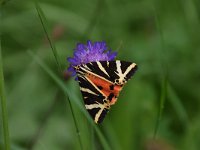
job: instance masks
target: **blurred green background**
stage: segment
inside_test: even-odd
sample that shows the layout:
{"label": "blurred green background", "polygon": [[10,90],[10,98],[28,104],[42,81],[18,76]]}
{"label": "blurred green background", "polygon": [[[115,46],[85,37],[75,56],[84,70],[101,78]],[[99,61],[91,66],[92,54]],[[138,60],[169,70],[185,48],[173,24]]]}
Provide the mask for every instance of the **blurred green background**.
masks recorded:
{"label": "blurred green background", "polygon": [[[57,80],[51,77],[51,73],[44,70],[50,69],[72,94],[70,98],[79,130],[82,144],[82,150],[98,150],[105,149],[105,141],[110,149],[117,150],[194,150],[200,149],[200,111],[199,107],[200,93],[200,23],[200,2],[196,0],[100,0],[77,0],[71,1],[41,0],[39,4],[45,16],[43,20],[56,48],[63,73],[59,73],[53,53],[46,36],[34,2],[23,0],[1,0],[0,24],[4,74],[10,136],[12,150],[24,150],[28,149],[39,150],[77,150],[81,149],[73,118],[65,92],[60,87]],[[102,124],[95,128],[88,120],[82,111],[84,107],[79,89],[78,83],[68,76],[68,72],[64,72],[68,65],[66,58],[72,55],[77,42],[85,43],[88,39],[95,41],[106,41],[110,49],[118,51],[117,59],[130,61],[137,63],[139,68],[134,77],[127,84],[121,93],[116,105],[114,105]],[[0,149],[4,149],[3,144],[2,112],[0,110]],[[103,137],[99,136],[98,132],[102,133]],[[100,140],[105,139],[104,145]],[[40,61],[46,65],[42,67]],[[165,104],[162,110],[162,103]]]}

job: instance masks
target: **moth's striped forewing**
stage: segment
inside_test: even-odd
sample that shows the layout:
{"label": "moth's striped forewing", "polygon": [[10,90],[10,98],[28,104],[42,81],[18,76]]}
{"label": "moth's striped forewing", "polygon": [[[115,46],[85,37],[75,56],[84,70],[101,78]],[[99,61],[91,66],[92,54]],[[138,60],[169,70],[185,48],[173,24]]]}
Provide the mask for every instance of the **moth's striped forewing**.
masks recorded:
{"label": "moth's striped forewing", "polygon": [[92,62],[78,66],[75,67],[78,77],[81,92],[84,100],[85,106],[87,110],[96,123],[101,123],[108,112],[110,108],[111,105],[115,104],[119,95],[119,93],[122,89],[123,85],[132,77],[135,72],[138,66],[134,63],[124,61],[120,61],[118,60],[116,61],[100,61]]}

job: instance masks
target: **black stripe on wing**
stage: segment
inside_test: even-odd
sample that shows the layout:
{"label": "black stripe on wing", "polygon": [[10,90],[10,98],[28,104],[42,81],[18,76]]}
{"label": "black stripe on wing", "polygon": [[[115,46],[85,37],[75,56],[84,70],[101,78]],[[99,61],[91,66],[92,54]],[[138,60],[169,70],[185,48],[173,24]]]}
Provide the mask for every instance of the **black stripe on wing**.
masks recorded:
{"label": "black stripe on wing", "polygon": [[115,79],[119,78],[117,74],[115,73],[117,68],[116,65],[116,61],[100,61],[100,62],[105,69],[109,76],[109,78],[105,78],[114,83]]}
{"label": "black stripe on wing", "polygon": [[87,109],[87,110],[92,118],[93,118],[94,121],[95,119],[96,114],[100,111],[100,106],[99,108]]}
{"label": "black stripe on wing", "polygon": [[[100,67],[97,62],[93,62],[85,64],[88,68],[87,68],[86,68],[83,66],[84,65],[80,66],[84,68],[87,70],[90,69],[91,72],[100,76],[114,83],[116,79],[119,79],[119,77],[116,72],[117,72],[117,66],[116,61],[100,61],[98,62],[102,65],[100,66],[103,67],[107,74],[105,74],[105,72],[100,69]],[[130,66],[134,63],[125,61],[120,61],[121,66],[120,67],[122,73],[126,73],[125,72],[129,66]],[[137,68],[136,64],[135,67],[131,69],[128,73],[125,78],[127,80],[131,78],[135,72]]]}
{"label": "black stripe on wing", "polygon": [[[94,62],[88,63],[86,65],[90,70],[91,72],[100,76],[108,80],[110,80],[109,76],[107,76],[109,75],[108,70],[107,68],[109,68],[105,65],[106,63],[106,61],[100,61],[100,63],[103,67],[107,73],[108,73],[108,75],[104,73],[100,68],[98,64],[96,63],[98,62]],[[83,67],[85,66],[80,66]],[[85,69],[87,69],[86,67]]]}
{"label": "black stripe on wing", "polygon": [[82,78],[83,77],[78,77],[80,88],[83,88],[88,89],[94,93],[96,94],[92,94],[88,92],[84,91],[81,90],[81,91],[84,101],[85,104],[93,104],[97,102],[103,104],[103,99],[105,99],[105,97],[86,79]]}
{"label": "black stripe on wing", "polygon": [[134,75],[138,68],[136,64],[135,67],[130,70],[132,71],[128,71],[130,72],[126,75],[126,80],[128,80]]}
{"label": "black stripe on wing", "polygon": [[104,119],[106,115],[109,111],[109,109],[104,109],[101,114],[99,118],[97,123],[101,123]]}
{"label": "black stripe on wing", "polygon": [[88,104],[93,104],[97,102],[103,104],[103,102],[104,104],[103,99],[105,99],[105,97],[101,95],[96,96],[98,95],[94,95],[92,94],[87,92],[81,91],[84,101],[85,104],[90,105]]}
{"label": "black stripe on wing", "polygon": [[[114,79],[118,77],[114,72],[115,70],[116,72],[116,65],[115,61],[99,61],[99,62],[106,72],[106,73],[100,69],[100,66],[96,63],[98,62],[94,62],[88,63],[86,65],[90,70],[92,73],[97,74],[97,75],[102,77],[112,82],[114,82]],[[81,67],[83,67],[84,68],[83,64]],[[88,70],[89,69],[85,68],[86,69]]]}
{"label": "black stripe on wing", "polygon": [[[98,112],[102,110],[99,108],[94,108],[92,109],[87,109],[87,110],[92,118],[93,118],[94,121],[95,119],[95,118]],[[104,119],[106,115],[109,111],[109,110],[105,108],[104,110],[103,108],[103,110],[99,117],[97,122],[95,123],[101,123]]]}

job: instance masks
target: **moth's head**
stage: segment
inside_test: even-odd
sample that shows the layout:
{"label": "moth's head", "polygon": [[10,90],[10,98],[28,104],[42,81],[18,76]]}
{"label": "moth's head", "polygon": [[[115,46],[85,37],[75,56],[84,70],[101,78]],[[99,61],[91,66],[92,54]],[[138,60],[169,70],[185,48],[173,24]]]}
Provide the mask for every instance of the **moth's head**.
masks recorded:
{"label": "moth's head", "polygon": [[80,65],[75,65],[77,66],[73,66],[73,67],[76,71],[80,69]]}
{"label": "moth's head", "polygon": [[120,79],[115,79],[115,84],[118,85],[124,85],[127,81],[123,79],[119,78]]}

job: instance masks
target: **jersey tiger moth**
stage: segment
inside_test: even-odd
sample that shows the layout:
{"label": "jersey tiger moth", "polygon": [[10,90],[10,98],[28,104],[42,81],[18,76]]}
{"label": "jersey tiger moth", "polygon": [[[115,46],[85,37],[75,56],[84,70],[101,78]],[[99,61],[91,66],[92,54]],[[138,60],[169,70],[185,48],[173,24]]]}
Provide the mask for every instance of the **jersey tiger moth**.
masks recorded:
{"label": "jersey tiger moth", "polygon": [[137,69],[137,65],[135,63],[117,60],[115,61],[98,61],[80,65],[74,67],[76,70],[80,87],[81,92],[84,100],[85,106],[87,110],[95,122],[96,123],[101,123],[108,112],[112,104],[113,106],[117,100],[118,96],[124,85],[133,75]]}

